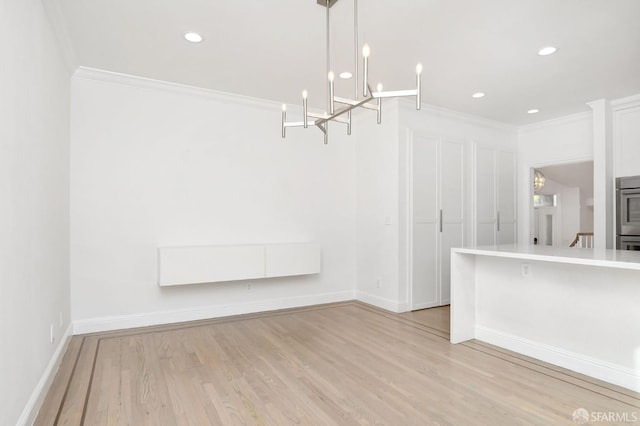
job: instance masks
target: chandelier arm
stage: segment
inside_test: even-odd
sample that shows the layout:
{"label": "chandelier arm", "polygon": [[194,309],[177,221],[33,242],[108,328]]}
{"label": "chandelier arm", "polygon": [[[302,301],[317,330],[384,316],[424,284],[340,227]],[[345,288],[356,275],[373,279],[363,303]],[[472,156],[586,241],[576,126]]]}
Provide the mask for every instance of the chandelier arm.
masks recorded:
{"label": "chandelier arm", "polygon": [[372,97],[376,99],[381,98],[403,97],[412,96],[417,96],[419,92],[415,89],[408,90],[391,91],[375,92],[372,93]]}
{"label": "chandelier arm", "polygon": [[[305,127],[305,123],[303,121],[300,121],[296,122],[284,122],[282,126],[283,128],[294,127]],[[315,124],[315,121],[307,121],[307,126],[311,126]]]}
{"label": "chandelier arm", "polygon": [[370,97],[368,97],[352,105],[347,105],[345,108],[337,110],[335,113],[322,118],[318,118],[315,123],[318,125],[332,120],[336,121],[335,118],[340,116],[358,107],[362,106],[373,99]]}
{"label": "chandelier arm", "polygon": [[322,122],[329,121],[334,121],[343,123],[347,124],[348,123],[348,119],[339,116],[333,117],[331,115],[325,114],[310,114],[310,116],[315,118],[316,120],[312,123],[315,124],[320,121]]}
{"label": "chandelier arm", "polygon": [[328,127],[327,123],[317,123],[316,121],[316,126],[323,132],[324,136],[324,144],[327,145],[328,143]]}

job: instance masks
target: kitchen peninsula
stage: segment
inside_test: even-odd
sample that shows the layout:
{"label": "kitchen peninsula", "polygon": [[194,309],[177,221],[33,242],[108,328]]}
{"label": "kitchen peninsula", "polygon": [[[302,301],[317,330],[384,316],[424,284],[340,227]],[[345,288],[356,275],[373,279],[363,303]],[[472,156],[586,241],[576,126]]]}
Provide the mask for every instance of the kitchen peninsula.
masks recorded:
{"label": "kitchen peninsula", "polygon": [[473,338],[640,392],[640,252],[514,245],[451,249],[451,343],[460,343]]}

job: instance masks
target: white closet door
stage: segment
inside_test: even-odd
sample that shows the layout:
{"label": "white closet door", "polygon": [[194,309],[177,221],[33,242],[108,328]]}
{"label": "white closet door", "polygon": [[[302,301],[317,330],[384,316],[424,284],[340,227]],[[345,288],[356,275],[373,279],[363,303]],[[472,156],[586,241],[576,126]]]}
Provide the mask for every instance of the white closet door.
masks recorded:
{"label": "white closet door", "polygon": [[515,191],[516,173],[516,156],[514,152],[502,151],[496,153],[497,194],[498,229],[497,236],[498,244],[514,244],[516,241],[516,196]]}
{"label": "white closet door", "polygon": [[492,245],[496,244],[496,179],[495,151],[494,150],[481,147],[477,147],[476,152],[475,164],[476,174],[475,178],[476,192],[476,245]]}
{"label": "white closet door", "polygon": [[450,303],[450,257],[451,247],[463,247],[464,235],[464,143],[444,140],[441,144],[440,169],[441,183],[440,204],[442,212],[440,255],[440,272],[439,305],[445,305]]}
{"label": "white closet door", "polygon": [[412,308],[414,310],[438,305],[438,238],[439,228],[438,189],[438,140],[434,138],[428,138],[415,135],[413,139],[412,154],[412,163],[413,177],[412,188],[413,209],[412,284]]}

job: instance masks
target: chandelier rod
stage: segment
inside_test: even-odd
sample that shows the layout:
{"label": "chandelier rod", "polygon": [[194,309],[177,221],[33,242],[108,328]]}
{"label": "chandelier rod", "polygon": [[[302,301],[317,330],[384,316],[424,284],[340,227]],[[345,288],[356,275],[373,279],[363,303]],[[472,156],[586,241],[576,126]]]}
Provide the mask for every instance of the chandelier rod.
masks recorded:
{"label": "chandelier rod", "polygon": [[331,83],[328,79],[329,73],[331,72],[330,51],[330,0],[326,0],[326,71],[325,78],[327,83],[326,86],[326,91],[327,107],[326,112],[332,113],[331,108],[331,102],[332,98],[331,89]]}
{"label": "chandelier rod", "polygon": [[359,63],[359,59],[358,54],[359,54],[358,35],[358,0],[354,0],[354,63],[355,69],[354,76],[355,80],[354,89],[354,100],[358,100]]}

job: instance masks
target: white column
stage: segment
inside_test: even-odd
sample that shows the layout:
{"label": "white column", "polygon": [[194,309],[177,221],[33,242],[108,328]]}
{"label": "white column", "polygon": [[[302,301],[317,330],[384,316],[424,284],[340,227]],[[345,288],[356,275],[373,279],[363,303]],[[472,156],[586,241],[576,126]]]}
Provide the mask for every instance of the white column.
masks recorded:
{"label": "white column", "polygon": [[615,198],[615,185],[613,173],[613,146],[611,105],[605,98],[587,103],[593,109],[593,130],[594,186],[594,247],[598,249],[607,248],[615,248],[614,240],[615,234],[613,217]]}

